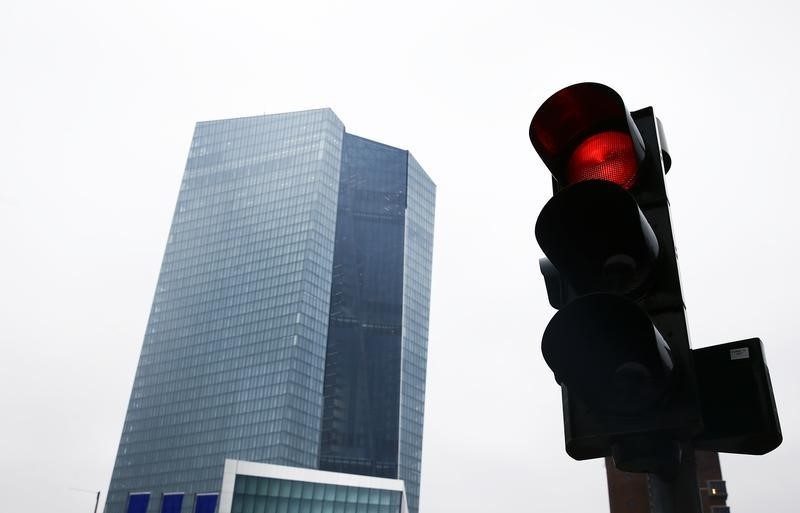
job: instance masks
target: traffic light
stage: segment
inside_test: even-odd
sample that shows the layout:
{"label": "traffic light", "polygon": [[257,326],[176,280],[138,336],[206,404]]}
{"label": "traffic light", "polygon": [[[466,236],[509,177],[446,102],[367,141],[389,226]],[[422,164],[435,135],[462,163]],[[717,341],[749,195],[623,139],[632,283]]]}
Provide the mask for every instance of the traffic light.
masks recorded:
{"label": "traffic light", "polygon": [[539,260],[550,302],[558,311],[543,332],[542,353],[562,389],[566,448],[569,455],[578,460],[610,456],[621,471],[652,472],[671,479],[681,464],[681,451],[694,447],[710,451],[761,454],[774,449],[783,441],[761,340],[751,339],[691,351],[664,178],[671,165],[661,124],[650,107],[629,113],[620,95],[605,85],[582,82],[559,91],[546,100],[532,117],[530,140],[552,175],[553,194],[536,221],[535,235],[547,258]]}
{"label": "traffic light", "polygon": [[702,431],[701,411],[688,336],[664,179],[672,161],[663,143],[663,131],[651,108],[629,113],[621,97],[612,89],[597,83],[580,83],[561,90],[546,100],[534,115],[530,128],[530,141],[552,174],[553,195],[537,219],[535,235],[547,258],[540,262],[551,304],[559,310],[543,332],[542,353],[562,388],[567,453],[579,460],[611,455],[620,470],[669,474],[680,461],[680,442],[689,440]]}

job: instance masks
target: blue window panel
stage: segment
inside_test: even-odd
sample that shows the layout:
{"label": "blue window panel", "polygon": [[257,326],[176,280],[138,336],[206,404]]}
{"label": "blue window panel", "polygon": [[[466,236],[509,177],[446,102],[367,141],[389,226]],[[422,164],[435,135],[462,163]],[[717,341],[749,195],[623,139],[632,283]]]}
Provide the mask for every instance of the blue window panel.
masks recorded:
{"label": "blue window panel", "polygon": [[149,502],[150,494],[148,493],[137,493],[135,494],[130,494],[128,498],[128,502],[127,513],[146,513]]}
{"label": "blue window panel", "polygon": [[180,513],[183,499],[184,495],[181,493],[176,493],[174,494],[165,494],[163,497],[162,504],[161,513]]}
{"label": "blue window panel", "polygon": [[215,513],[218,499],[218,494],[204,494],[202,495],[197,495],[196,498],[194,513]]}

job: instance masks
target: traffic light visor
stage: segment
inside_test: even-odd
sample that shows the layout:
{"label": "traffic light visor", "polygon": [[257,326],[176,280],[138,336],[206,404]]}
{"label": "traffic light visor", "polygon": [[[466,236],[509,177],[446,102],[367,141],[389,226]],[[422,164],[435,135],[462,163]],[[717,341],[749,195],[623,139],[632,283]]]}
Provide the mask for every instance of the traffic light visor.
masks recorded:
{"label": "traffic light visor", "polygon": [[644,143],[620,96],[609,87],[595,83],[582,83],[565,88],[548,98],[537,111],[532,120],[529,133],[532,144],[559,184],[566,186],[585,180],[596,179],[607,180],[628,190],[635,185],[639,163],[644,157]]}
{"label": "traffic light visor", "polygon": [[632,195],[613,183],[602,180],[587,180],[559,191],[545,206],[536,222],[535,231],[536,238],[548,259],[566,281],[580,293],[602,291],[635,295],[650,279],[659,255],[659,244],[654,232]]}

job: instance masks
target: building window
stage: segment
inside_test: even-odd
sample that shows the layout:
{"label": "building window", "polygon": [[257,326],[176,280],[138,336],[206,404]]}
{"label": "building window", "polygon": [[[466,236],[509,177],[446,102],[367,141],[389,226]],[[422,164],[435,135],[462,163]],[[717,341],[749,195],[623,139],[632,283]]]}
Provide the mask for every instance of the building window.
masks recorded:
{"label": "building window", "polygon": [[[726,482],[723,480],[713,480],[707,482],[707,486],[708,494],[713,497],[717,497],[723,499],[727,499],[727,495]],[[719,513],[723,513],[721,509]]]}
{"label": "building window", "polygon": [[310,512],[355,513],[400,513],[402,492],[393,490],[364,488],[352,486],[305,482],[253,476],[236,475],[231,511],[235,513],[281,512],[296,513]]}
{"label": "building window", "polygon": [[196,494],[194,513],[215,513],[218,499],[218,494],[214,493],[207,493],[203,494]]}
{"label": "building window", "polygon": [[184,494],[182,493],[164,493],[162,499],[162,504],[161,513],[180,513],[182,505]]}
{"label": "building window", "polygon": [[146,513],[147,509],[149,503],[150,493],[131,493],[128,497],[127,513]]}

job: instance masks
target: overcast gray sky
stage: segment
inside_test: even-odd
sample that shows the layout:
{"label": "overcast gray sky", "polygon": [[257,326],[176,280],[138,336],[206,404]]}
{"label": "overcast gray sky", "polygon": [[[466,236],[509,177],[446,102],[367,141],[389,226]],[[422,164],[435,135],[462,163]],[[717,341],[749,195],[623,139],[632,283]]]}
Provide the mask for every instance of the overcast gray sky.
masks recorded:
{"label": "overcast gray sky", "polygon": [[608,511],[602,461],[574,462],[564,452],[559,391],[539,351],[542,331],[552,316],[536,261],[541,255],[532,233],[537,214],[550,195],[548,173],[527,141],[528,123],[539,104],[559,88],[579,81],[599,81],[616,88],[633,110],[652,104],[664,124],[674,164],[667,178],[694,348],[760,335],[765,344],[786,441],[776,451],[763,457],[722,455],[723,469],[735,513],[796,512],[800,384],[797,300],[800,254],[797,207],[798,151],[800,14],[796,2],[706,2],[376,1],[211,2],[205,1],[5,1],[0,18],[0,488],[4,511],[90,513],[95,497],[72,488],[106,491],[194,122],[330,106],[352,133],[410,150],[438,185],[422,492],[422,512],[540,511],[545,512]]}

